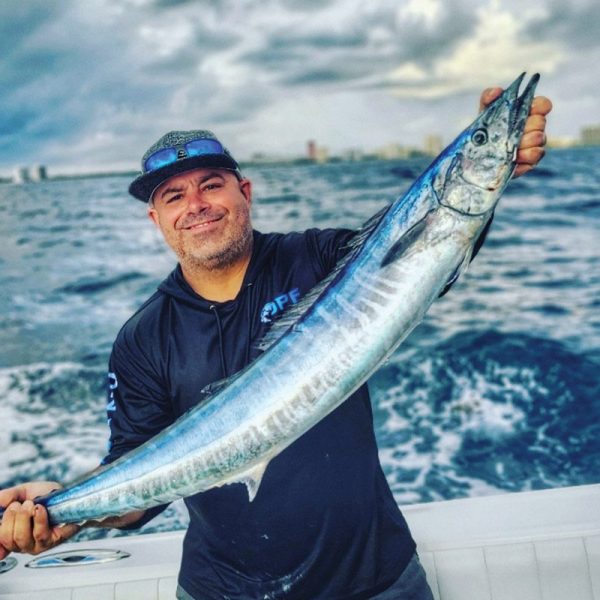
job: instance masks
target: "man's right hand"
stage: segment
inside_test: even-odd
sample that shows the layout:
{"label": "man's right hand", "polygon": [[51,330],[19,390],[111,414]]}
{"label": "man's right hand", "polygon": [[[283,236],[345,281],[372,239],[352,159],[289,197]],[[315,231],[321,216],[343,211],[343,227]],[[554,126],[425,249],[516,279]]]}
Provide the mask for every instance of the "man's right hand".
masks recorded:
{"label": "man's right hand", "polygon": [[0,490],[0,507],[6,508],[0,526],[0,560],[4,559],[10,552],[22,552],[35,555],[54,547],[70,538],[82,528],[78,525],[70,524],[59,526],[50,526],[48,519],[48,513],[43,506],[34,504],[33,500],[63,486],[55,482],[32,482]]}

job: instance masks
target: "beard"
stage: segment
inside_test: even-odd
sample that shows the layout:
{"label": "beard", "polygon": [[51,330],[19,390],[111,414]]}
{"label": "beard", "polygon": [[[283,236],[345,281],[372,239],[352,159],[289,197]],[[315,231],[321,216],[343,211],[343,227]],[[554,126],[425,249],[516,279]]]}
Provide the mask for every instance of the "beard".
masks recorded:
{"label": "beard", "polygon": [[231,216],[223,233],[214,232],[206,237],[201,232],[194,236],[192,240],[186,239],[182,236],[173,247],[184,269],[194,270],[216,271],[228,268],[248,257],[252,250],[253,236],[249,207],[242,204]]}

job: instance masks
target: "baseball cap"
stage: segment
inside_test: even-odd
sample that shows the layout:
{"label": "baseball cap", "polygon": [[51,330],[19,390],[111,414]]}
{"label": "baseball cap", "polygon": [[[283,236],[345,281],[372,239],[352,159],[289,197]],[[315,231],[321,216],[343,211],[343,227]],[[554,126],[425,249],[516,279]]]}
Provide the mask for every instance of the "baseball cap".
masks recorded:
{"label": "baseball cap", "polygon": [[129,185],[129,193],[141,201],[148,202],[156,188],[169,178],[183,172],[198,168],[207,168],[212,167],[234,171],[240,177],[238,164],[228,151],[211,131],[205,130],[192,130],[190,131],[171,131],[164,135],[145,152],[141,161],[142,170],[140,175]]}

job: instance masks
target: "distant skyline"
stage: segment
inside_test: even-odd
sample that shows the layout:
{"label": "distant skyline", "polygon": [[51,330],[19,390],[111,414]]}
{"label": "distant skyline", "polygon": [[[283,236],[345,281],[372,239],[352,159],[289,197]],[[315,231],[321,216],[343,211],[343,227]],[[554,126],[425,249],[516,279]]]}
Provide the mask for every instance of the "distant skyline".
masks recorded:
{"label": "distant skyline", "polygon": [[94,0],[84,3],[73,0],[0,2],[0,79],[3,91],[0,101],[0,175],[10,174],[19,165],[45,164],[51,173],[138,169],[140,154],[163,133],[172,129],[211,128],[239,160],[247,160],[256,153],[279,156],[301,156],[311,138],[335,154],[357,147],[367,152],[389,144],[422,147],[426,135],[438,134],[447,143],[475,116],[480,92],[489,85],[507,85],[522,71],[542,73],[538,93],[551,97],[555,105],[547,126],[549,137],[579,138],[582,128],[600,123],[600,39],[600,18],[596,0],[546,0],[525,4],[517,0],[380,0],[374,4],[356,0]]}

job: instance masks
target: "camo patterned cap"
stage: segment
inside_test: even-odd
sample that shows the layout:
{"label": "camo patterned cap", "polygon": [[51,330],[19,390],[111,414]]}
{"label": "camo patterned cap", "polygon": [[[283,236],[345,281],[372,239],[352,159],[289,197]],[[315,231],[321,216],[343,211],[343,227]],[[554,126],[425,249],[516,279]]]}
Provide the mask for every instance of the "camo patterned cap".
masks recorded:
{"label": "camo patterned cap", "polygon": [[[177,174],[197,168],[213,167],[230,170],[240,176],[238,164],[228,151],[211,131],[205,130],[193,130],[189,131],[171,131],[164,135],[145,152],[141,160],[142,172],[129,186],[129,193],[143,202],[148,202],[156,188],[169,178]],[[210,140],[216,143],[213,151],[198,153],[187,153],[186,144],[204,140]],[[153,156],[158,159],[154,168],[149,161]],[[161,160],[161,153],[165,155],[165,159]]]}

